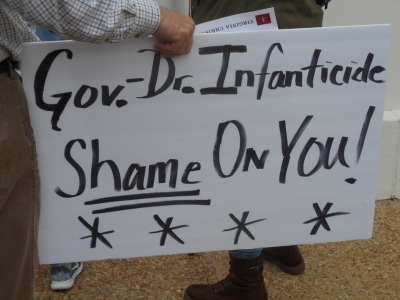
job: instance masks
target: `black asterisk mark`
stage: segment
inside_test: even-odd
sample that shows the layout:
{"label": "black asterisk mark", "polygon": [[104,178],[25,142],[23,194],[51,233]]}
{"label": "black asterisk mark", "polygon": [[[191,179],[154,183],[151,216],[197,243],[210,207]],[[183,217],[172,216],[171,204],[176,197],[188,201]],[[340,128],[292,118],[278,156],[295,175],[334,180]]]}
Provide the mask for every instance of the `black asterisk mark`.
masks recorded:
{"label": "black asterisk mark", "polygon": [[158,215],[153,215],[154,218],[161,228],[163,228],[162,230],[150,232],[151,233],[158,233],[162,232],[163,233],[160,239],[160,246],[164,246],[167,235],[169,235],[174,239],[180,243],[183,244],[185,243],[172,231],[175,229],[183,228],[184,227],[188,227],[188,225],[183,225],[172,227],[170,227],[173,219],[172,217],[168,218],[166,222],[164,223]]}
{"label": "black asterisk mark", "polygon": [[247,218],[249,214],[249,211],[247,211],[242,214],[242,218],[240,222],[232,213],[228,215],[231,217],[231,218],[238,226],[228,229],[222,230],[225,231],[230,231],[236,229],[237,229],[237,231],[235,237],[234,244],[237,244],[241,233],[243,231],[253,240],[255,239],[251,232],[250,232],[246,226],[249,225],[262,221],[266,220],[265,218],[245,223]]}
{"label": "black asterisk mark", "polygon": [[83,218],[79,216],[78,218],[79,220],[92,234],[88,236],[82,237],[81,239],[91,238],[91,241],[90,248],[95,248],[96,246],[97,238],[107,246],[112,249],[113,247],[103,235],[112,233],[115,231],[113,230],[100,233],[98,230],[99,224],[99,217],[97,217],[94,221],[93,226],[86,222]]}
{"label": "black asterisk mark", "polygon": [[329,223],[328,225],[326,218],[340,215],[351,214],[347,212],[339,212],[328,214],[328,212],[332,206],[333,204],[329,202],[325,205],[325,206],[322,212],[318,204],[319,203],[313,203],[313,206],[315,211],[317,215],[317,217],[309,220],[303,223],[304,224],[308,224],[313,222],[317,222],[316,223],[312,229],[310,235],[315,235],[321,225],[328,231],[330,231]]}

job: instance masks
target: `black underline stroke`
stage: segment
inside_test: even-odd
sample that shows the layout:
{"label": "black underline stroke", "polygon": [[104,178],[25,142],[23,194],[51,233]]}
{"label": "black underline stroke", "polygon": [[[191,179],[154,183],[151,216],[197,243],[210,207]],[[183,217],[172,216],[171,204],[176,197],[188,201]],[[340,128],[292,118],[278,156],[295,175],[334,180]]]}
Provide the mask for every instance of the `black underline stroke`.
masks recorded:
{"label": "black underline stroke", "polygon": [[196,190],[187,191],[173,192],[165,192],[147,193],[128,195],[108,197],[91,200],[84,203],[86,205],[90,205],[106,203],[124,201],[144,199],[159,198],[169,197],[188,196],[196,196],[200,195],[200,190],[198,189]]}
{"label": "black underline stroke", "polygon": [[137,209],[151,207],[167,206],[182,205],[202,205],[206,206],[210,205],[211,201],[212,200],[209,199],[205,200],[180,200],[160,201],[148,203],[143,203],[127,205],[118,206],[101,209],[95,210],[91,213],[95,214],[98,214],[107,213],[126,210]]}

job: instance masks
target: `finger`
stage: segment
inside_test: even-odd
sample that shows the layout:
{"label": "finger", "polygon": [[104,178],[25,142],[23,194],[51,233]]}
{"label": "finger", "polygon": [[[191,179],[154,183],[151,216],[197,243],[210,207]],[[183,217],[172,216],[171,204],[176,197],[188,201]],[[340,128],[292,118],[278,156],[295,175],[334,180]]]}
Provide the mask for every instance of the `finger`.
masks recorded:
{"label": "finger", "polygon": [[179,55],[188,54],[189,53],[191,48],[191,44],[187,43],[180,44],[168,42],[159,42],[154,45],[155,49],[166,55],[172,55],[176,56]]}
{"label": "finger", "polygon": [[175,52],[177,53],[186,54],[190,52],[193,43],[193,39],[185,39],[181,41],[158,41],[155,46],[160,49],[161,49],[166,52]]}

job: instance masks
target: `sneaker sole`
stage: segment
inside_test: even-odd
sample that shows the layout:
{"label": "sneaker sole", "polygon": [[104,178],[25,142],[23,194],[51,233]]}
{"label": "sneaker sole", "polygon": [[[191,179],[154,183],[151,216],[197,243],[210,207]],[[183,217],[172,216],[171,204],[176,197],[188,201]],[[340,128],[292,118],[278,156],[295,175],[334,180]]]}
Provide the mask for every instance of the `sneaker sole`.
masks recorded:
{"label": "sneaker sole", "polygon": [[74,285],[74,281],[76,277],[80,274],[83,268],[83,263],[81,263],[80,266],[74,274],[71,279],[61,282],[52,282],[51,285],[51,289],[54,290],[66,290],[70,289]]}

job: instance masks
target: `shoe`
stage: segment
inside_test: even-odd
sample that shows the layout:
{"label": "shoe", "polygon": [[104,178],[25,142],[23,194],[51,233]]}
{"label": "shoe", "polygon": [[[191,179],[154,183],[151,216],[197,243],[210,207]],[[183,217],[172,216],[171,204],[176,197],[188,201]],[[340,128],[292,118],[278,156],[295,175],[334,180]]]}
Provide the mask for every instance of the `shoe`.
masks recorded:
{"label": "shoe", "polygon": [[305,265],[304,260],[298,246],[294,245],[295,246],[286,246],[280,247],[264,248],[262,253],[265,259],[275,264],[285,272],[289,274],[295,275],[299,275],[305,272]]}
{"label": "shoe", "polygon": [[73,286],[75,278],[80,274],[83,268],[82,262],[72,262],[74,263],[55,264],[51,265],[51,280],[52,278],[51,289],[54,290],[68,290]]}
{"label": "shoe", "polygon": [[241,300],[245,299],[258,300],[268,300],[268,294],[265,286],[263,274],[263,262],[261,254],[259,257],[252,259],[239,259],[230,257],[230,267],[229,274],[225,279],[213,284],[197,284],[191,285],[185,290],[184,299],[187,300]]}

